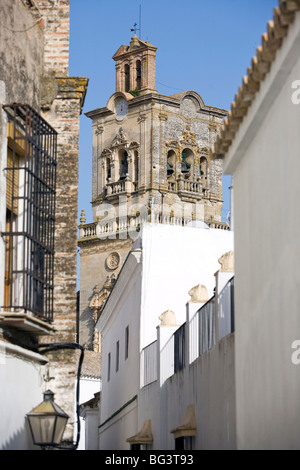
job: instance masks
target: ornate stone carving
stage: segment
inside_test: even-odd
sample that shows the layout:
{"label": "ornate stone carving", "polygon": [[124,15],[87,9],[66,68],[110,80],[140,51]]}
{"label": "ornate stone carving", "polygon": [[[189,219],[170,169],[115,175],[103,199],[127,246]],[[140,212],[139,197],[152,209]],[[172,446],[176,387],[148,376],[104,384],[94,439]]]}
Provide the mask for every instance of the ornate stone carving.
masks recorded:
{"label": "ornate stone carving", "polygon": [[94,287],[94,291],[93,296],[89,304],[89,306],[93,311],[95,315],[95,319],[94,317],[95,322],[98,320],[99,314],[103,306],[114,286],[116,281],[115,275],[113,273],[111,276],[107,276],[107,278],[102,288],[100,288],[98,284]]}
{"label": "ornate stone carving", "polygon": [[110,149],[106,148],[102,151],[102,152],[101,156],[103,157],[110,158],[112,155],[112,151]]}
{"label": "ornate stone carving", "polygon": [[119,128],[119,133],[116,135],[111,144],[112,149],[114,147],[115,147],[123,145],[126,145],[128,142],[126,134],[124,132],[122,127]]}
{"label": "ornate stone carving", "polygon": [[234,253],[232,250],[222,255],[218,260],[218,261],[221,265],[221,267],[220,271],[223,272],[233,272],[234,270]]}
{"label": "ornate stone carving", "polygon": [[147,117],[146,113],[140,113],[139,117],[137,118],[137,122],[140,123],[145,121]]}
{"label": "ornate stone carving", "polygon": [[183,132],[181,140],[180,138],[181,145],[182,145],[194,147],[198,147],[198,145],[193,132],[186,131],[184,132]]}
{"label": "ornate stone carving", "polygon": [[114,270],[118,268],[120,263],[121,258],[119,253],[117,252],[113,252],[109,254],[106,260],[106,264],[108,268],[109,269]]}
{"label": "ornate stone carving", "polygon": [[165,122],[168,120],[168,116],[166,112],[162,111],[159,115],[158,118],[159,116],[160,121]]}
{"label": "ornate stone carving", "polygon": [[[107,278],[102,288],[100,288],[97,284],[94,288],[94,292],[91,300],[89,304],[89,308],[93,309],[93,319],[95,326],[105,302],[110,294],[115,284],[116,280],[115,276],[113,273],[111,276],[107,276]],[[93,349],[96,353],[101,351],[101,336],[98,330],[94,326],[93,337]]]}
{"label": "ornate stone carving", "polygon": [[209,299],[207,288],[203,285],[202,284],[198,284],[198,285],[193,287],[188,293],[191,297],[190,302],[201,303],[206,303]]}
{"label": "ornate stone carving", "polygon": [[[114,286],[116,281],[115,275],[113,273],[111,276],[107,276],[106,280],[103,287],[101,289],[98,285],[94,287],[94,291],[93,296],[89,304],[89,308],[93,310],[93,316],[94,324],[96,325],[101,312],[103,306]],[[94,326],[93,337],[93,351],[97,352],[101,352],[101,336],[98,330]]]}
{"label": "ornate stone carving", "polygon": [[169,310],[168,310],[164,312],[159,316],[159,319],[161,322],[159,326],[177,326],[176,317],[173,311]]}
{"label": "ornate stone carving", "polygon": [[172,141],[168,141],[165,143],[166,147],[171,149],[175,151],[178,150],[179,150],[179,143],[177,141],[173,140]]}
{"label": "ornate stone carving", "polygon": [[140,146],[141,145],[137,142],[133,141],[134,142],[131,142],[128,148],[130,149],[128,150],[134,150],[139,148]]}
{"label": "ornate stone carving", "polygon": [[104,128],[102,124],[98,123],[95,131],[95,134],[98,135],[102,134],[104,132]]}

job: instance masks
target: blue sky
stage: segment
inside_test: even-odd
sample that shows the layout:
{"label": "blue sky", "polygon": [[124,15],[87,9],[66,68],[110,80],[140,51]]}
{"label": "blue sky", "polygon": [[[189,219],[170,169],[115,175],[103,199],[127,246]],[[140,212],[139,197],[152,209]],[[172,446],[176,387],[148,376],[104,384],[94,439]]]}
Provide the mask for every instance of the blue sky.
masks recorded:
{"label": "blue sky", "polygon": [[[70,76],[83,76],[89,78],[89,85],[80,124],[79,195],[79,221],[81,209],[85,210],[87,222],[92,222],[91,197],[92,171],[92,132],[91,121],[83,114],[95,108],[106,106],[108,99],[115,91],[115,63],[112,59],[113,55],[122,44],[129,44],[135,22],[139,28],[139,13],[141,4],[141,32],[136,32],[142,40],[147,40],[157,47],[156,74],[156,88],[159,93],[169,95],[186,90],[193,90],[200,94],[206,105],[229,109],[236,93],[256,51],[257,46],[261,45],[261,36],[267,29],[267,22],[273,18],[273,8],[279,5],[277,0],[71,0],[70,64],[69,69]],[[223,185],[224,196],[223,221],[230,208],[228,192],[231,177],[225,175]]]}

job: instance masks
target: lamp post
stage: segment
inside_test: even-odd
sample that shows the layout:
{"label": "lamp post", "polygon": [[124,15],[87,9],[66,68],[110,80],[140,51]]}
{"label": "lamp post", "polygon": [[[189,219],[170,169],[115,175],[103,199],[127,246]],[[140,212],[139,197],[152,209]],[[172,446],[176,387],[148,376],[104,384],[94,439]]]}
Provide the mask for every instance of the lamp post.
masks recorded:
{"label": "lamp post", "polygon": [[44,394],[44,400],[28,414],[26,415],[27,417],[34,444],[43,447],[41,448],[52,447],[59,447],[61,443],[62,437],[69,417],[54,401],[54,395],[51,390],[47,390]]}

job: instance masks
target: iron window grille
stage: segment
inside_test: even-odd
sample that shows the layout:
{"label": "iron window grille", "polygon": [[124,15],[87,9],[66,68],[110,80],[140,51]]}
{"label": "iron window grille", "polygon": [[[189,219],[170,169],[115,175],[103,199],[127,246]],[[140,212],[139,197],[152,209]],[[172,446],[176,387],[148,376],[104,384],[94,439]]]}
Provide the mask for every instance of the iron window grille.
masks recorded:
{"label": "iron window grille", "polygon": [[6,232],[2,233],[6,239],[6,243],[9,247],[9,291],[3,309],[17,312],[21,311],[30,312],[48,322],[53,321],[54,244],[55,218],[55,207],[57,140],[57,132],[33,109],[29,105],[14,104],[3,106],[8,116],[8,123],[11,127],[11,156],[6,171],[6,178],[12,186],[8,196],[12,200],[8,203],[11,210],[7,211],[7,217]]}

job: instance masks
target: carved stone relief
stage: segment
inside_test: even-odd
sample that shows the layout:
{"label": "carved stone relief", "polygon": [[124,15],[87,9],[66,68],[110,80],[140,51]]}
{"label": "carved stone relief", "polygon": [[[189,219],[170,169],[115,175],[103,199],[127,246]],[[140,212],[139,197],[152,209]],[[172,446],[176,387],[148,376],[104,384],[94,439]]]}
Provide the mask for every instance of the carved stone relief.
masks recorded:
{"label": "carved stone relief", "polygon": [[108,269],[113,270],[117,269],[119,266],[121,258],[119,253],[117,252],[113,252],[109,254],[106,260],[106,265]]}
{"label": "carved stone relief", "polygon": [[[102,288],[97,285],[94,287],[94,291],[93,296],[89,304],[89,308],[93,311],[93,319],[95,326],[98,320],[103,306],[110,294],[115,284],[116,280],[115,276],[113,273],[111,276],[107,276],[107,278]],[[96,353],[101,351],[101,337],[99,332],[94,326],[93,337],[93,349]]]}

